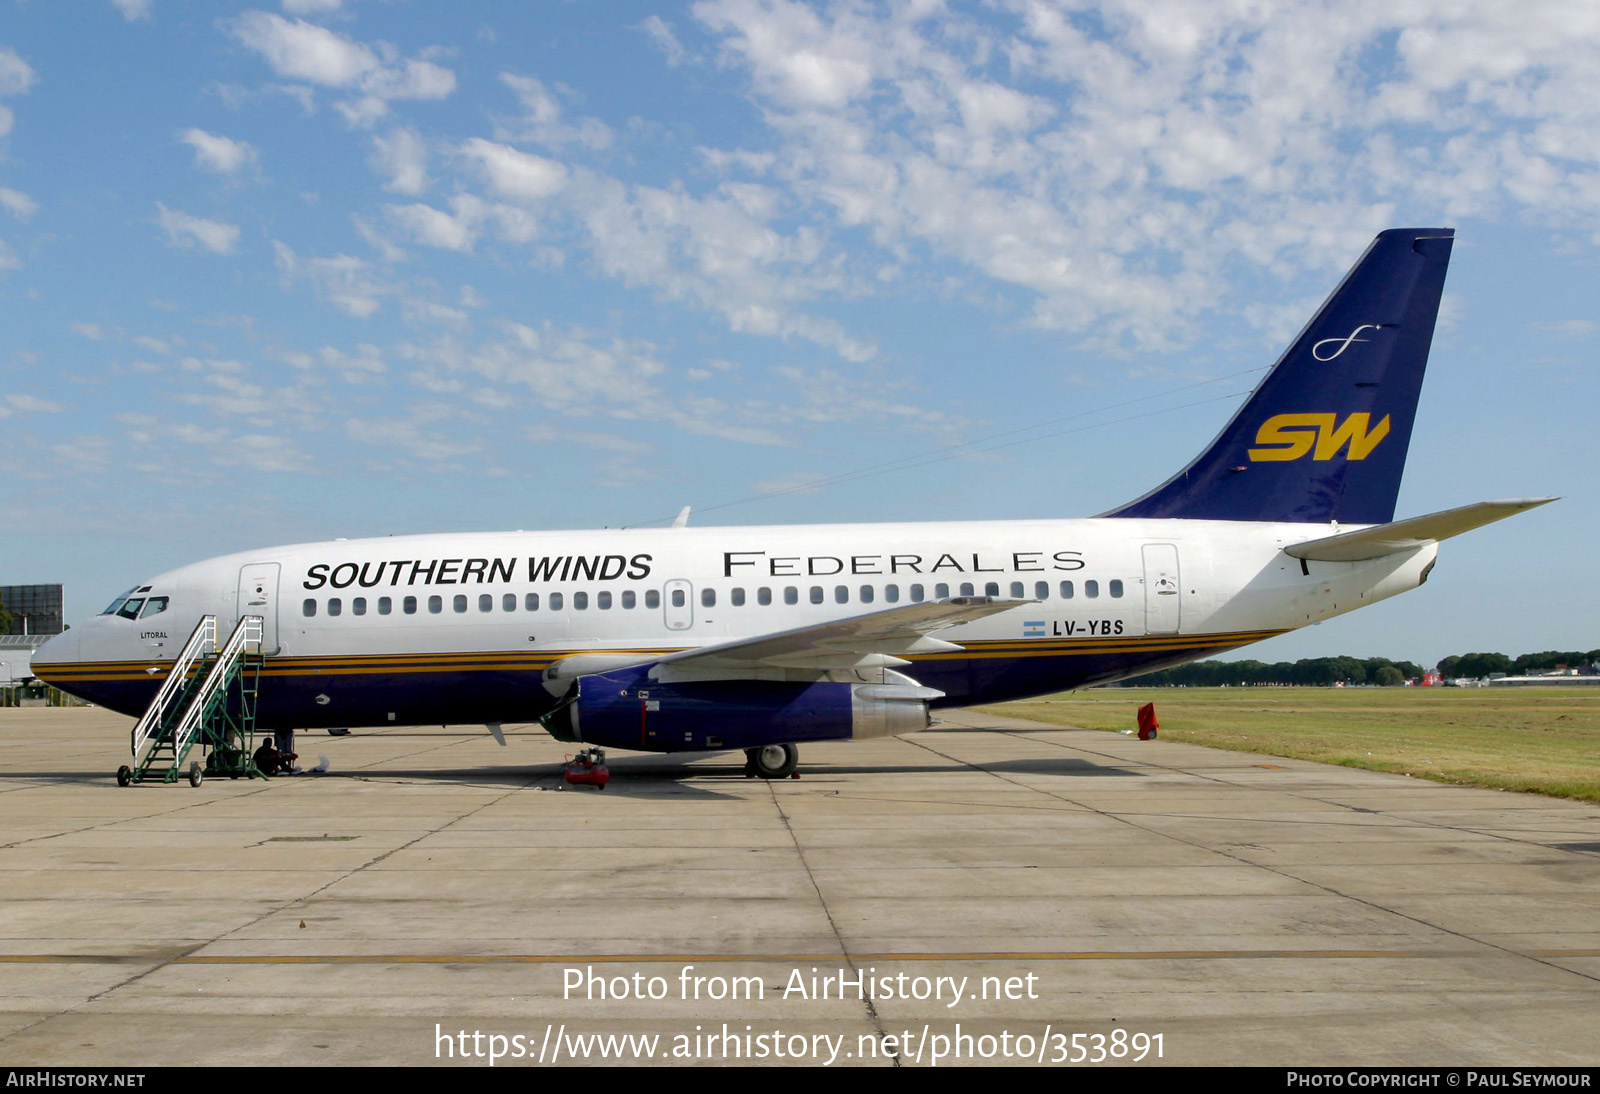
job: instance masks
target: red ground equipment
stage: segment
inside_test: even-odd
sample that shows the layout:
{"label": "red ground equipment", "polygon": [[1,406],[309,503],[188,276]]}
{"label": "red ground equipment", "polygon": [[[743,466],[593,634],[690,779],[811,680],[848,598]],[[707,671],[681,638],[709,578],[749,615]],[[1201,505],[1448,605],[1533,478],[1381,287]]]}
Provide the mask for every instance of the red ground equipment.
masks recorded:
{"label": "red ground equipment", "polygon": [[1140,740],[1156,739],[1159,726],[1153,702],[1141,706],[1137,711],[1138,736]]}
{"label": "red ground equipment", "polygon": [[599,748],[590,748],[581,751],[575,756],[568,756],[564,771],[564,778],[567,783],[578,785],[592,785],[600,790],[604,789],[610,779],[609,771],[605,764],[605,752]]}

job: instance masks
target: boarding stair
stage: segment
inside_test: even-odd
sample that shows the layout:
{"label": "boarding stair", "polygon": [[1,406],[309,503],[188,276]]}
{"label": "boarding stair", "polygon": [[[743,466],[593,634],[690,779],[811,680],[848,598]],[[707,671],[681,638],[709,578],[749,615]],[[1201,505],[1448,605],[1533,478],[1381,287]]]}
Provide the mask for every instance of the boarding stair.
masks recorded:
{"label": "boarding stair", "polygon": [[260,672],[265,659],[262,649],[263,616],[243,616],[219,649],[216,616],[204,615],[188,638],[157,693],[131,732],[132,764],[119,767],[116,781],[123,786],[149,780],[176,783],[190,754],[197,745],[210,753],[206,764],[191,760],[186,774],[192,786],[199,786],[207,774],[265,777],[252,760]]}

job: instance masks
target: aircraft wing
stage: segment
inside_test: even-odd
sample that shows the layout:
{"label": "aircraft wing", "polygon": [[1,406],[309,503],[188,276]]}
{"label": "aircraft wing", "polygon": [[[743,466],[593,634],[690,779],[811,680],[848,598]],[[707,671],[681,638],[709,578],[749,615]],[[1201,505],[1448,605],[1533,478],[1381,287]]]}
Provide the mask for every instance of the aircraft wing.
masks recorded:
{"label": "aircraft wing", "polygon": [[685,668],[780,667],[826,668],[851,666],[872,655],[895,656],[901,654],[958,650],[963,647],[931,636],[935,632],[1029,604],[1036,601],[982,596],[970,596],[906,605],[815,625],[684,651],[661,658],[659,664]]}
{"label": "aircraft wing", "polygon": [[1482,502],[1422,516],[1306,541],[1285,547],[1283,551],[1293,557],[1307,560],[1348,562],[1368,560],[1440,541],[1559,499],[1547,497]]}

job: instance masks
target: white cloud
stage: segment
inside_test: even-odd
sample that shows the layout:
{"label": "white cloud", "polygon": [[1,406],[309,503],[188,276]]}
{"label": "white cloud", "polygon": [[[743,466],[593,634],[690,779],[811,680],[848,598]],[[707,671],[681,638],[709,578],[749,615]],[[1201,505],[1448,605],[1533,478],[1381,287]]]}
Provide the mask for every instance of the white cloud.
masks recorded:
{"label": "white cloud", "polygon": [[517,94],[526,113],[514,123],[496,121],[496,136],[506,141],[527,141],[556,148],[575,143],[593,150],[607,147],[613,139],[611,129],[598,119],[586,116],[572,123],[563,119],[563,110],[557,97],[538,79],[511,73],[502,73],[499,80]]}
{"label": "white cloud", "polygon": [[157,203],[159,224],[167,236],[169,244],[177,247],[190,248],[197,246],[216,254],[230,254],[235,250],[241,229],[233,225],[190,215],[180,211],[169,209],[161,203]]}
{"label": "white cloud", "polygon": [[384,211],[388,220],[420,245],[464,252],[471,252],[478,233],[476,209],[469,207],[464,214],[458,205],[458,212],[453,215],[423,204],[385,205]]}
{"label": "white cloud", "polygon": [[249,11],[232,21],[230,30],[244,45],[260,54],[278,76],[326,88],[354,92],[354,97],[336,104],[349,125],[359,128],[369,127],[387,114],[389,101],[399,99],[437,100],[450,96],[457,83],[452,71],[424,58],[399,59],[393,47],[382,42],[375,48],[304,20],[288,19],[271,12]]}
{"label": "white cloud", "polygon": [[64,409],[61,405],[29,395],[20,393],[13,393],[6,396],[8,402],[13,409],[20,412],[41,413],[58,413]]}
{"label": "white cloud", "polygon": [[150,19],[152,0],[112,0],[113,5],[120,11],[126,21],[131,22]]}
{"label": "white cloud", "polygon": [[285,11],[295,15],[308,15],[333,12],[340,10],[342,0],[283,0],[282,5]]}
{"label": "white cloud", "polygon": [[10,47],[0,47],[0,96],[16,95],[26,93],[31,87],[36,75],[31,66],[25,61]]}
{"label": "white cloud", "polygon": [[1106,0],[1092,14],[1044,0],[1001,0],[969,13],[936,4],[814,6],[783,0],[698,0],[691,12],[716,39],[721,62],[743,73],[770,140],[771,164],[756,163],[738,150],[707,150],[707,165],[728,174],[759,173],[785,188],[792,214],[821,233],[840,228],[866,232],[891,263],[947,261],[966,283],[997,286],[1029,307],[1033,324],[1082,332],[1095,341],[1157,347],[1182,343],[1200,312],[1216,306],[1238,281],[1237,260],[1280,277],[1341,266],[1400,209],[1426,220],[1515,209],[1526,219],[1577,227],[1600,242],[1600,145],[1581,136],[1600,128],[1600,10],[1584,0],[1556,0],[1531,12],[1480,0],[1294,7]]}
{"label": "white cloud", "polygon": [[[0,47],[0,96],[24,94],[30,89],[35,79],[35,70],[10,47]],[[0,137],[6,136],[14,126],[14,113],[7,107],[0,104]]]}
{"label": "white cloud", "polygon": [[301,20],[289,20],[270,12],[250,11],[239,16],[232,25],[232,31],[243,44],[259,53],[279,76],[327,87],[340,88],[352,87],[381,66],[374,50],[324,28]]}
{"label": "white cloud", "polygon": [[246,165],[255,161],[257,157],[257,150],[247,142],[233,140],[225,136],[211,134],[198,128],[192,127],[179,133],[179,139],[194,148],[196,165],[204,169],[224,174],[231,174]]}
{"label": "white cloud", "polygon": [[420,134],[413,128],[398,128],[385,135],[372,137],[373,150],[372,161],[374,168],[387,177],[384,189],[415,196],[425,192],[431,183],[427,175],[427,146]]}
{"label": "white cloud", "polygon": [[381,308],[381,297],[393,294],[396,288],[377,277],[368,263],[356,257],[341,254],[327,257],[300,258],[288,245],[274,240],[275,260],[280,273],[289,284],[300,278],[308,280],[319,295],[345,314],[362,319],[369,318]]}
{"label": "white cloud", "polygon": [[512,201],[535,202],[548,198],[560,190],[567,180],[568,170],[560,163],[481,138],[471,138],[460,147],[461,154],[474,162],[492,190]]}
{"label": "white cloud", "polygon": [[100,341],[104,339],[105,335],[102,329],[96,324],[81,322],[75,322],[70,326],[74,332],[85,338],[95,341]]}
{"label": "white cloud", "polygon": [[656,15],[651,15],[645,19],[641,25],[653,43],[665,56],[669,66],[675,67],[685,59],[686,51],[677,39],[670,25]]}
{"label": "white cloud", "polygon": [[37,202],[22,192],[12,189],[0,187],[0,207],[18,219],[26,220],[32,217],[39,207]]}
{"label": "white cloud", "polygon": [[22,263],[15,253],[4,240],[0,240],[0,272],[12,271],[20,268]]}

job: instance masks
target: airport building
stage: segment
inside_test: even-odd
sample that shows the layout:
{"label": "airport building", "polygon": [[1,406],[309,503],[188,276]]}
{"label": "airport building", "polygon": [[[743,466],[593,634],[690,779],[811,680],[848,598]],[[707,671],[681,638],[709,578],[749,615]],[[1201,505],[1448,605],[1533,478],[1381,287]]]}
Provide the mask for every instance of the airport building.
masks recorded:
{"label": "airport building", "polygon": [[33,652],[51,636],[64,630],[64,606],[63,585],[53,584],[0,586],[0,604],[9,618],[0,620],[0,683],[0,687],[26,681],[33,677],[30,663]]}

